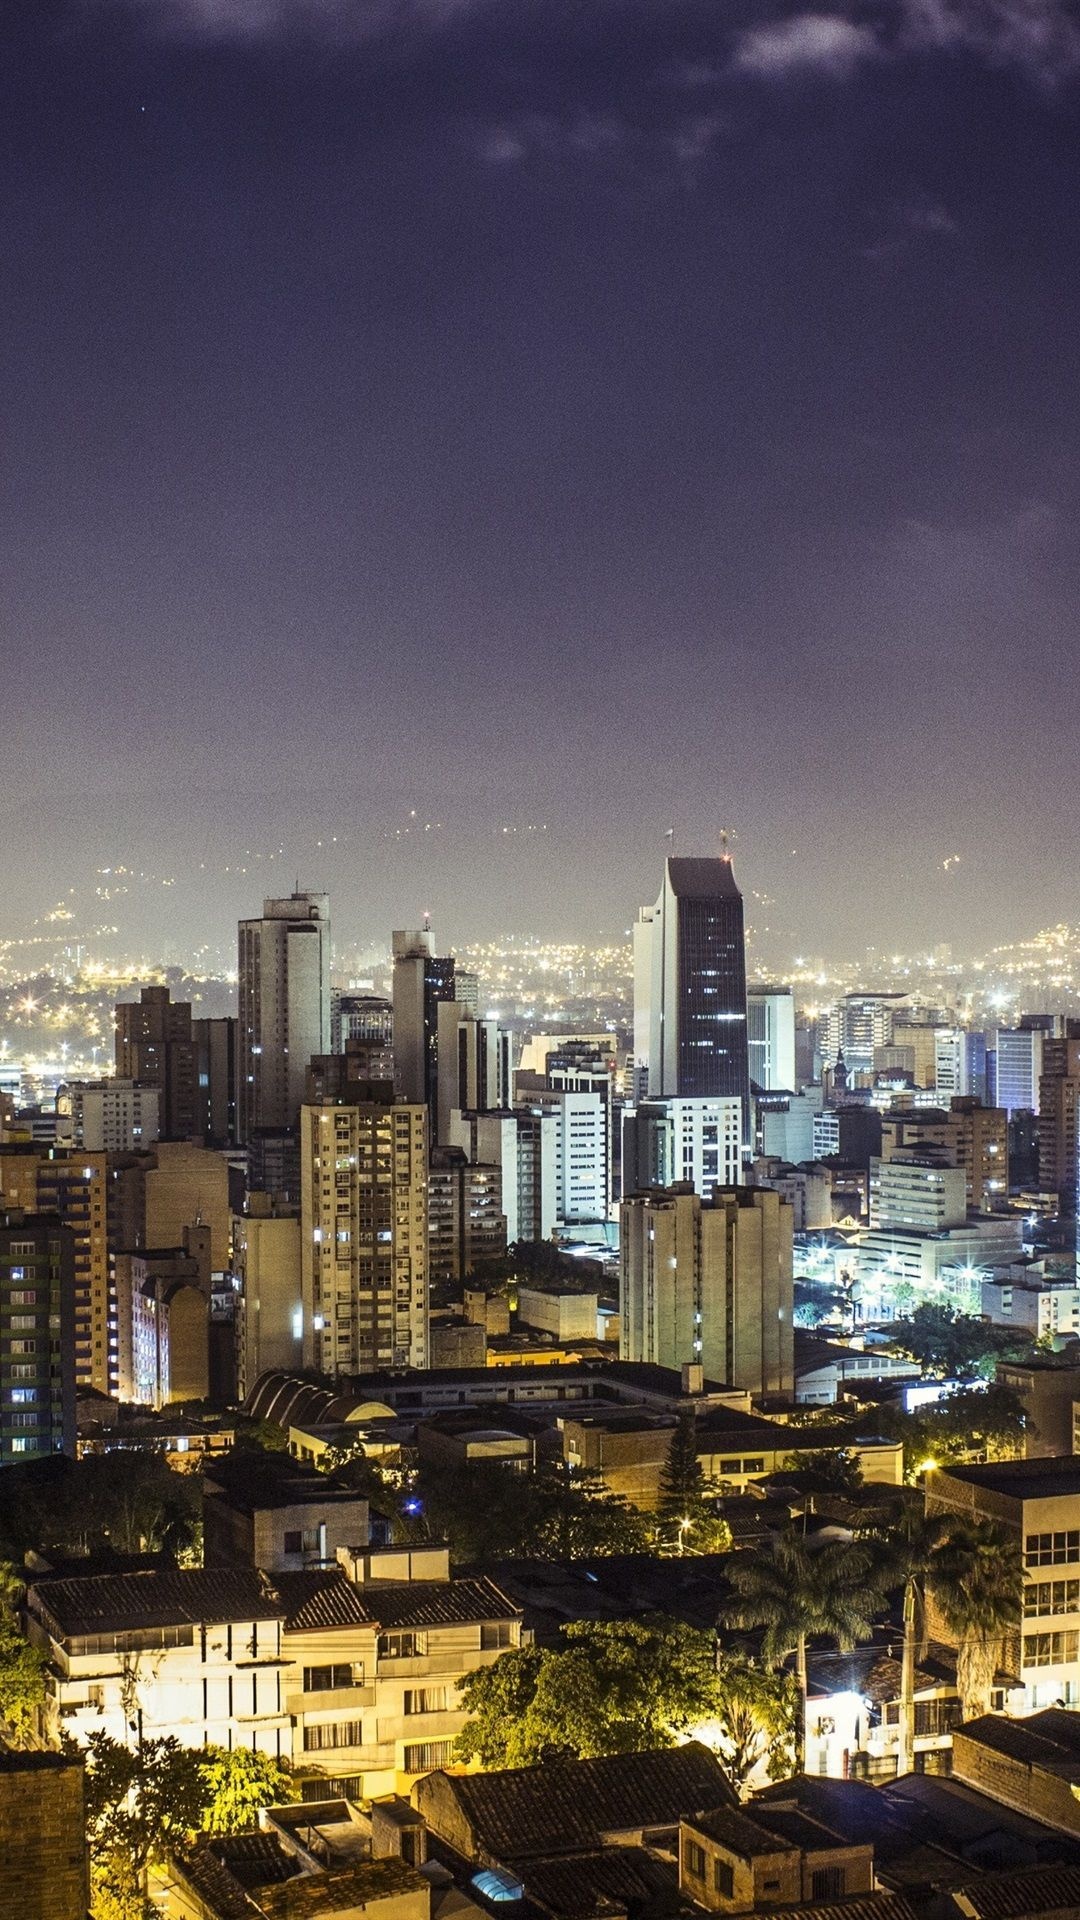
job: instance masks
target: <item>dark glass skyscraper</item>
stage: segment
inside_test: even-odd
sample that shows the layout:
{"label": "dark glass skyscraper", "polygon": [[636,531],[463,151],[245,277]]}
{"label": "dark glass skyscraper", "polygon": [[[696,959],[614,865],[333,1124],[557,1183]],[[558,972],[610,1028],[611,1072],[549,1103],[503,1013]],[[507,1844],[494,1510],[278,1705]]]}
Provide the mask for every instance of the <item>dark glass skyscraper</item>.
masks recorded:
{"label": "dark glass skyscraper", "polygon": [[647,1065],[650,1096],[673,1098],[737,1098],[742,1102],[745,1138],[750,1118],[743,904],[729,857],[668,858],[661,893],[655,907],[642,910],[635,936],[635,1046],[639,1064]]}

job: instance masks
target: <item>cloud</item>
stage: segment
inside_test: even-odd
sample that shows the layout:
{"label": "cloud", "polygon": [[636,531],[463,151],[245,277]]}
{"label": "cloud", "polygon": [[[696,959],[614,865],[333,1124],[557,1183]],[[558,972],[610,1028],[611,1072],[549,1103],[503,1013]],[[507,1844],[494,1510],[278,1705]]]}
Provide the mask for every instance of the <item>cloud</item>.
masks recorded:
{"label": "cloud", "polygon": [[921,239],[946,239],[956,237],[960,231],[959,224],[941,201],[917,194],[907,199],[894,202],[882,220],[878,237],[862,249],[864,258],[874,261],[888,261],[905,252]]}
{"label": "cloud", "polygon": [[902,0],[899,45],[917,51],[968,49],[994,64],[1015,66],[1045,84],[1063,79],[1080,69],[1080,23],[1069,0]]}
{"label": "cloud", "polygon": [[[360,42],[421,29],[437,29],[452,24],[458,17],[472,10],[476,0],[126,0],[128,10],[165,35],[192,35],[214,41],[264,42],[298,35],[337,43]],[[119,0],[86,0],[91,7],[117,6]]]}
{"label": "cloud", "polygon": [[701,164],[705,162],[725,130],[727,122],[720,112],[697,113],[677,118],[671,126],[643,127],[613,114],[577,113],[563,118],[550,114],[525,113],[482,130],[476,143],[481,157],[493,166],[514,166],[534,156],[592,160],[603,158],[653,171],[665,171],[674,162],[685,178],[692,180]]}
{"label": "cloud", "polygon": [[736,70],[780,81],[808,71],[839,79],[848,78],[859,63],[876,58],[882,49],[877,35],[871,27],[837,15],[804,13],[744,32],[737,41],[732,64]]}

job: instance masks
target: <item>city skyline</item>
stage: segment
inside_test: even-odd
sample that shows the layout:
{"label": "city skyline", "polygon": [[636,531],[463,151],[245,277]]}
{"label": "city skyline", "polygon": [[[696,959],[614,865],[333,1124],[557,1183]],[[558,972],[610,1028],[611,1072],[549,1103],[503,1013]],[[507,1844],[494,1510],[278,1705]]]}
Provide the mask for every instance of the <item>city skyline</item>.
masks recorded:
{"label": "city skyline", "polygon": [[[197,945],[243,910],[226,869],[285,844],[288,869],[387,927],[428,906],[450,940],[527,924],[597,938],[628,926],[667,827],[694,853],[731,827],[744,885],[772,898],[784,938],[819,949],[990,943],[1080,914],[1071,859],[1076,802],[1050,771],[1075,738],[1076,293],[1077,30],[1055,3],[775,11],[750,0],[723,19],[702,0],[567,6],[50,0],[13,23],[0,90],[10,148],[1,235],[13,262],[0,339],[8,365],[4,617],[12,730],[1,788],[4,893],[38,916],[99,868],[125,864],[186,883],[130,904],[135,933]],[[316,871],[306,853],[337,835],[353,850]],[[414,818],[445,836],[432,851],[401,839]],[[456,925],[466,873],[473,926]]]}

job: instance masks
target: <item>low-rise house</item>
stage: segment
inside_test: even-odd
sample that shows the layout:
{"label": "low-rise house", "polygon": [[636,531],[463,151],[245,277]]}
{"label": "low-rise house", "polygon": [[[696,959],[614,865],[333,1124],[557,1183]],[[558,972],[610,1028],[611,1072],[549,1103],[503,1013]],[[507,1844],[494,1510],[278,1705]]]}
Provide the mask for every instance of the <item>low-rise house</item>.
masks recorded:
{"label": "low-rise house", "polygon": [[680,1886],[699,1906],[722,1914],[747,1914],[770,1908],[794,1907],[809,1901],[835,1901],[875,1891],[873,1846],[869,1842],[853,1843],[797,1809],[755,1804],[751,1810],[719,1809],[681,1821],[679,1849]]}
{"label": "low-rise house", "polygon": [[370,1539],[369,1503],[341,1478],[303,1467],[283,1453],[233,1453],[210,1466],[203,1481],[204,1560],[206,1567],[257,1567],[281,1571],[335,1565],[339,1548],[358,1553]]}
{"label": "low-rise house", "polygon": [[954,1735],[954,1771],[959,1780],[1009,1807],[1021,1807],[1033,1817],[1080,1837],[1080,1716],[1061,1707],[1040,1711],[1022,1720],[1009,1720],[990,1713],[970,1722]]}
{"label": "low-rise house", "polygon": [[[521,1641],[521,1611],[489,1580],[450,1579],[446,1549],[375,1553],[349,1562],[350,1569],[268,1573],[257,1569],[205,1569],[38,1581],[27,1593],[30,1638],[48,1654],[47,1731],[83,1742],[98,1728],[124,1743],[171,1732],[186,1745],[251,1746],[291,1763],[307,1794],[345,1793],[352,1797],[401,1792],[427,1770],[452,1764],[454,1739],[466,1720],[458,1693],[458,1680]],[[396,1565],[406,1573],[427,1572],[428,1578],[379,1579]]]}
{"label": "low-rise house", "polygon": [[[863,1645],[848,1654],[812,1648],[808,1655],[808,1691],[805,1731],[806,1771],[835,1778],[895,1779],[901,1740],[901,1646],[898,1637],[890,1643]],[[938,1642],[929,1642],[918,1654],[914,1691],[914,1744],[916,1769],[927,1772],[948,1771],[954,1731],[963,1718],[956,1682],[956,1651]],[[1004,1712],[1021,1698],[1017,1680],[999,1672],[993,1698],[996,1709]]]}
{"label": "low-rise house", "polygon": [[414,1867],[398,1857],[362,1858],[343,1863],[328,1862],[279,1831],[263,1831],[233,1836],[204,1836],[186,1854],[173,1856],[154,1905],[170,1920],[430,1920],[432,1892],[430,1882]]}

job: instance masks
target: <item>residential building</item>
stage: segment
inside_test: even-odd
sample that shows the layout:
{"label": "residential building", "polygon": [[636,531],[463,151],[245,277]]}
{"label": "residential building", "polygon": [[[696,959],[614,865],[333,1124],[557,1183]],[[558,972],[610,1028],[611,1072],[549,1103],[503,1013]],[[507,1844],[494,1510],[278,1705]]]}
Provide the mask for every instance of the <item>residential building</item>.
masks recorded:
{"label": "residential building", "polygon": [[1066,1037],[1044,1037],[1043,1068],[1039,1082],[1038,1126],[1040,1187],[1043,1191],[1057,1194],[1062,1212],[1070,1216],[1075,1215],[1077,1196],[1078,1112],[1080,1108],[1080,1038]]}
{"label": "residential building", "polygon": [[[331,1052],[338,1054],[345,1052],[350,1041],[384,1049],[392,1063],[393,1031],[393,1010],[391,1001],[370,991],[334,991],[331,996]],[[371,1077],[384,1077],[373,1073]]]}
{"label": "residential building", "polygon": [[79,1757],[59,1753],[0,1749],[0,1914],[21,1920],[86,1920],[90,1898],[86,1828],[84,1763]]}
{"label": "residential building", "polygon": [[159,1089],[159,1137],[185,1140],[200,1131],[197,1080],[197,1055],[190,1002],[172,1002],[170,989],[162,984],[142,987],[137,1003],[121,1002],[115,1006],[115,1067],[117,1079]]}
{"label": "residential building", "polygon": [[682,1819],[679,1837],[679,1888],[700,1908],[726,1914],[746,1914],[818,1901],[840,1901],[850,1896],[869,1895],[875,1890],[874,1849],[869,1841],[854,1846],[818,1821],[774,1805],[755,1802],[743,1809],[722,1808]]}
{"label": "residential building", "polygon": [[307,1914],[326,1920],[431,1920],[432,1884],[414,1865],[394,1853],[373,1857],[351,1801],[316,1801],[301,1810],[302,1825],[293,1825],[290,1808],[268,1810],[260,1816],[260,1832],[234,1835],[204,1835],[169,1859],[165,1887],[156,1893],[155,1907],[165,1920],[289,1920]]}
{"label": "residential building", "polygon": [[756,1393],[790,1394],[793,1381],[792,1361],[793,1263],[791,1210],[774,1191],[746,1187],[716,1191],[705,1201],[687,1184],[630,1195],[621,1204],[620,1357],[678,1369],[685,1363],[701,1363],[707,1377]]}
{"label": "residential building", "polygon": [[56,1213],[28,1213],[11,1208],[0,1212],[0,1466],[62,1452],[75,1455],[74,1241],[72,1233]]}
{"label": "residential building", "polygon": [[895,1022],[906,1012],[907,995],[901,992],[866,993],[854,992],[846,995],[823,1015],[819,1022],[818,1046],[823,1059],[832,1059],[841,1052],[850,1073],[872,1071],[875,1047],[892,1045]]}
{"label": "residential building", "polygon": [[748,1067],[751,1084],[763,1090],[797,1090],[798,1082],[795,1059],[795,1020],[794,999],[791,987],[754,985],[747,989],[748,1043]]}
{"label": "residential building", "polygon": [[622,1189],[625,1196],[650,1186],[689,1184],[703,1198],[708,1198],[716,1188],[725,1189],[740,1183],[742,1176],[743,1142],[742,1107],[734,1097],[721,1099],[695,1098],[648,1099],[623,1110]]}
{"label": "residential building", "polygon": [[231,1146],[237,1140],[239,1063],[239,1023],[236,1016],[194,1019],[192,1025],[196,1069],[195,1132],[205,1145],[220,1148]]}
{"label": "residential building", "polygon": [[967,1217],[967,1187],[964,1169],[949,1164],[930,1150],[896,1149],[889,1158],[874,1157],[870,1164],[869,1213],[871,1228],[932,1233],[964,1225]]}
{"label": "residential building", "polygon": [[[1029,1713],[1050,1705],[1080,1705],[1080,1460],[1070,1456],[1037,1458],[987,1465],[930,1469],[924,1481],[927,1512],[954,1515],[968,1520],[991,1521],[1009,1533],[1023,1552],[1025,1572],[1022,1632],[1008,1637],[1003,1665],[1020,1676],[1024,1691],[1022,1711]],[[939,1638],[949,1638],[938,1625]]]}
{"label": "residential building", "polygon": [[635,1047],[639,1063],[648,1065],[650,1097],[736,1098],[741,1102],[744,1138],[749,1140],[750,1111],[743,904],[728,854],[715,858],[668,858],[656,906],[642,910],[635,928]]}
{"label": "residential building", "polygon": [[779,1193],[792,1210],[793,1229],[797,1233],[829,1230],[833,1223],[833,1170],[821,1163],[807,1162],[795,1167],[778,1159],[761,1157],[754,1161],[751,1171],[751,1183],[756,1186],[769,1188]]}
{"label": "residential building", "polygon": [[1040,1102],[1040,1082],[1043,1070],[1044,1033],[1039,1029],[1020,1027],[1015,1029],[998,1029],[994,1037],[994,1060],[995,1102],[1011,1117],[1016,1111],[1038,1113]]}
{"label": "residential building", "polygon": [[451,1579],[446,1549],[346,1551],[342,1567],[278,1572],[232,1566],[38,1580],[27,1593],[27,1632],[48,1659],[46,1728],[54,1739],[62,1730],[81,1745],[98,1729],[125,1745],[170,1734],[186,1746],[250,1747],[290,1762],[307,1799],[343,1794],[354,1800],[403,1791],[430,1769],[452,1763],[454,1741],[465,1720],[458,1680],[521,1641],[521,1611],[488,1579]]}
{"label": "residential building", "polygon": [[428,1111],[430,1139],[436,1140],[439,1114],[439,1006],[455,999],[455,961],[432,954],[430,930],[419,930],[393,932],[393,1018],[395,1087],[399,1097],[407,1103],[424,1106]]}
{"label": "residential building", "polygon": [[486,1111],[504,1109],[511,1104],[512,1082],[511,1062],[512,1034],[493,1020],[479,1020],[460,999],[442,999],[435,1007],[438,1069],[435,1135],[440,1146],[450,1142],[451,1117],[455,1110]]}
{"label": "residential building", "polygon": [[464,1280],[476,1270],[504,1255],[507,1247],[507,1225],[501,1202],[502,1178],[500,1166],[470,1162],[462,1148],[436,1146],[429,1155],[428,1186],[429,1280]]}
{"label": "residential building", "polygon": [[119,1078],[93,1082],[70,1082],[62,1098],[62,1107],[58,1114],[57,1142],[81,1150],[127,1153],[142,1151],[158,1140],[161,1129],[159,1119],[161,1092],[157,1085]]}
{"label": "residential building", "polygon": [[305,1074],[310,1058],[330,1051],[330,922],[328,897],[322,893],[297,892],[285,899],[264,899],[262,916],[239,922],[239,1052],[238,1137],[245,1143],[257,1127],[283,1128],[295,1125],[304,1094]]}
{"label": "residential building", "polygon": [[427,1108],[388,1099],[304,1105],[301,1110],[301,1277],[304,1363],[331,1374],[388,1366],[426,1365],[428,1289],[427,1208]]}
{"label": "residential building", "polygon": [[117,1339],[115,1298],[110,1265],[110,1237],[116,1242],[118,1231],[110,1204],[118,1198],[117,1188],[110,1176],[110,1157],[103,1153],[57,1148],[35,1143],[0,1146],[0,1206],[57,1216],[72,1235],[74,1276],[73,1289],[73,1341],[76,1384],[115,1393],[117,1381]]}
{"label": "residential building", "polygon": [[518,1094],[519,1108],[539,1118],[550,1116],[554,1119],[555,1185],[555,1228],[606,1220],[611,1206],[611,1121],[609,1092],[575,1091],[564,1087],[540,1087]]}
{"label": "residential building", "polygon": [[159,1409],[171,1403],[207,1400],[210,1393],[210,1299],[209,1234],[207,1228],[186,1229],[181,1246],[164,1249],[144,1249],[119,1253],[114,1260],[118,1339],[118,1393],[122,1402]]}
{"label": "residential building", "polygon": [[294,1369],[303,1365],[303,1309],[300,1211],[269,1194],[248,1191],[245,1213],[232,1218],[233,1269],[240,1283],[240,1309],[237,1360],[239,1393],[244,1398],[261,1374],[272,1368]]}
{"label": "residential building", "polygon": [[340,1476],[304,1468],[285,1453],[232,1453],[209,1465],[203,1476],[204,1565],[209,1568],[243,1567],[283,1573],[336,1566],[339,1550],[359,1556],[370,1543],[369,1504]]}
{"label": "residential building", "polygon": [[452,1116],[451,1145],[460,1147],[472,1162],[498,1168],[508,1244],[550,1240],[558,1224],[560,1193],[560,1118],[555,1108],[537,1106],[476,1114],[465,1112]]}
{"label": "residential building", "polygon": [[1003,1360],[998,1363],[996,1379],[1018,1397],[1024,1409],[1024,1453],[1026,1458],[1069,1455],[1079,1451],[1074,1442],[1073,1406],[1080,1397],[1080,1366],[1039,1358],[1021,1361]]}

